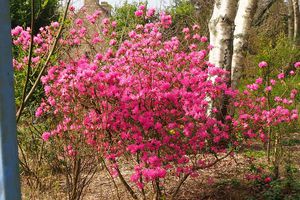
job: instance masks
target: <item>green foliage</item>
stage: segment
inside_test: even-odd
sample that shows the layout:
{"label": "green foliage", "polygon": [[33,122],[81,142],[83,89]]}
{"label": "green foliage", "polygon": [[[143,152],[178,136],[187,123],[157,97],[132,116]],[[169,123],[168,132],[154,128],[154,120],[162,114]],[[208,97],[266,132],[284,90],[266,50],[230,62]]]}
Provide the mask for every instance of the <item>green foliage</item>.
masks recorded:
{"label": "green foliage", "polygon": [[210,0],[198,0],[197,2],[199,8],[197,8],[196,4],[192,2],[194,1],[188,0],[175,0],[174,2],[174,6],[169,7],[168,10],[170,13],[172,17],[173,22],[173,26],[172,30],[176,35],[181,34],[182,29],[186,27],[191,27],[195,24],[196,24],[200,25],[201,29],[200,28],[199,34],[207,36],[209,34],[208,29],[208,23],[210,19],[214,1]]}
{"label": "green foliage", "polygon": [[290,166],[289,165],[286,169],[290,176],[282,180],[276,180],[271,183],[269,188],[263,193],[263,199],[268,200],[296,200],[300,199],[300,181],[295,179],[294,177],[294,173],[296,173],[297,169]]}
{"label": "green foliage", "polygon": [[[51,21],[55,21],[58,19],[59,15],[59,0],[38,0],[36,1],[35,2],[35,21],[34,32],[36,33],[40,27],[44,26],[49,25]],[[19,25],[22,26],[26,27],[30,26],[31,18],[31,1],[29,0],[11,0],[10,3],[11,21],[12,27],[15,27]]]}
{"label": "green foliage", "polygon": [[282,70],[285,70],[284,66],[285,67],[294,63],[292,62],[298,61],[300,58],[300,49],[296,48],[295,49],[289,40],[285,35],[286,34],[282,33],[276,38],[276,42],[270,41],[270,39],[262,36],[263,37],[257,38],[260,40],[256,41],[259,43],[258,55],[254,58],[256,62],[263,60],[267,62],[272,66],[274,66]]}
{"label": "green foliage", "polygon": [[137,2],[132,3],[128,3],[127,0],[124,4],[118,7],[114,8],[114,9],[111,16],[112,20],[116,21],[118,25],[116,28],[117,36],[118,41],[122,41],[126,39],[128,36],[128,32],[135,29],[136,25],[141,24],[145,24],[146,22],[143,18],[139,17],[136,17],[134,13],[137,9],[138,6],[142,4],[146,5],[148,3],[144,2],[136,3]]}
{"label": "green foliage", "polygon": [[168,8],[168,12],[171,14],[172,18],[172,26],[170,30],[169,28],[167,35],[183,35],[182,31],[184,29],[183,28],[187,27],[191,28],[194,24],[198,24],[199,23],[196,17],[196,12],[195,7],[189,2],[191,1],[183,0],[180,0],[176,1],[174,6]]}

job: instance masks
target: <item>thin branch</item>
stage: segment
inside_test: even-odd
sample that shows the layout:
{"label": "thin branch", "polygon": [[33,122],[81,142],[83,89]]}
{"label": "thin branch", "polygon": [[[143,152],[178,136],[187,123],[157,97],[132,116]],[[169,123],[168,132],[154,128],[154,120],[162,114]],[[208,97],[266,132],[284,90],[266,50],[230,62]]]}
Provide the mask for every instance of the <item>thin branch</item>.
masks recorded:
{"label": "thin branch", "polygon": [[121,199],[119,193],[118,187],[114,179],[114,178],[110,172],[109,169],[106,164],[104,159],[101,157],[101,160],[104,166],[104,167],[108,173],[110,177],[111,178],[117,193],[118,200],[120,200]]}
{"label": "thin branch", "polygon": [[[27,69],[26,76],[26,80],[24,85],[21,104],[19,110],[23,110],[25,105],[24,101],[25,101],[26,94],[26,90],[29,82],[29,79],[31,71],[31,65],[33,49],[33,42],[34,32],[33,32],[35,20],[34,15],[34,11],[35,1],[33,0],[31,0],[31,26],[30,28],[31,30],[30,45],[28,58]],[[18,124],[21,115],[17,115],[16,123],[17,122]]]}
{"label": "thin branch", "polygon": [[264,5],[258,5],[258,8],[253,21],[252,24],[253,26],[257,26],[261,25],[266,18],[267,11],[268,11],[277,0],[262,0],[262,3],[260,3]]}
{"label": "thin branch", "polygon": [[174,200],[178,193],[182,185],[191,174],[194,170],[195,171],[202,169],[205,169],[213,166],[230,155],[233,151],[233,148],[232,150],[227,153],[227,154],[220,158],[218,158],[213,162],[203,166],[195,166],[192,171],[184,175],[182,178],[179,182],[171,198],[171,200]]}
{"label": "thin branch", "polygon": [[131,187],[129,185],[121,173],[118,167],[116,167],[116,170],[121,181],[129,193],[131,194],[132,198],[137,199],[139,198],[137,196]]}

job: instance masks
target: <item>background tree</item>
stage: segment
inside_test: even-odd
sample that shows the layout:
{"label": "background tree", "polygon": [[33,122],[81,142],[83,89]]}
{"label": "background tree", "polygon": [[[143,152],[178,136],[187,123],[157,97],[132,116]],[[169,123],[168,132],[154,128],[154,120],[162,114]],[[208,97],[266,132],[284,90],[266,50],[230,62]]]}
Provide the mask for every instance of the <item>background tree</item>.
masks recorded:
{"label": "background tree", "polygon": [[[35,21],[34,32],[36,33],[39,28],[45,26],[49,25],[52,21],[57,21],[59,16],[59,0],[39,0],[35,1]],[[11,18],[12,28],[13,28],[19,25],[25,27],[29,27],[30,25],[31,17],[30,0],[11,0],[10,2]]]}

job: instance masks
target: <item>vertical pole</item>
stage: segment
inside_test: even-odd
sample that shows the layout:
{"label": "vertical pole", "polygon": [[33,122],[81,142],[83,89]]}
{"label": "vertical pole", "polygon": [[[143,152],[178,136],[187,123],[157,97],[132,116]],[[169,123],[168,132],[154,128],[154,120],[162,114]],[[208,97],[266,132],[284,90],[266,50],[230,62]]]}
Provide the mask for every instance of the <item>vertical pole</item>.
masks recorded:
{"label": "vertical pole", "polygon": [[16,130],[15,107],[14,96],[13,79],[12,56],[11,36],[10,35],[11,27],[10,23],[9,0],[0,0],[0,70],[0,200],[20,200],[20,190],[19,173],[18,162],[17,143]]}

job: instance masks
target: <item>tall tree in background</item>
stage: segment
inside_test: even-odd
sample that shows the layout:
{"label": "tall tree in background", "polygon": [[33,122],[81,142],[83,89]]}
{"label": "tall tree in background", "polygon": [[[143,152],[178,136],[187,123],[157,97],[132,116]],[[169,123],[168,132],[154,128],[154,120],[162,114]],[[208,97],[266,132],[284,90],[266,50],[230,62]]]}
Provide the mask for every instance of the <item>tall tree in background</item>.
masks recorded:
{"label": "tall tree in background", "polygon": [[231,85],[234,89],[235,88],[237,87],[237,83],[241,76],[242,71],[243,67],[243,60],[245,57],[245,51],[247,44],[249,34],[249,30],[250,30],[253,17],[256,9],[255,9],[257,5],[257,0],[240,0],[237,12],[235,19],[235,28],[233,38],[234,36],[233,45],[233,53],[232,57],[231,76]]}
{"label": "tall tree in background", "polygon": [[[34,32],[36,32],[40,27],[44,26],[49,25],[51,21],[57,21],[59,16],[59,0],[36,0],[35,3],[35,21]],[[10,0],[10,4],[12,27],[15,27],[19,25],[22,26],[26,26],[24,27],[30,26],[30,24],[31,18],[30,20],[31,13],[30,4],[30,0]]]}
{"label": "tall tree in background", "polygon": [[299,4],[298,0],[292,0],[293,5],[293,9],[294,19],[293,18],[294,26],[294,33],[293,37],[294,41],[294,45],[296,46],[300,45],[300,17]]}
{"label": "tall tree in background", "polygon": [[231,62],[233,49],[233,39],[234,23],[234,19],[236,14],[237,0],[216,0],[214,6],[213,13],[209,23],[210,39],[210,43],[214,48],[210,51],[209,62],[219,67],[225,68],[226,70],[230,70],[231,66]]}
{"label": "tall tree in background", "polygon": [[291,41],[293,41],[294,37],[294,15],[293,4],[292,0],[288,0],[287,2],[288,10],[288,36]]}

